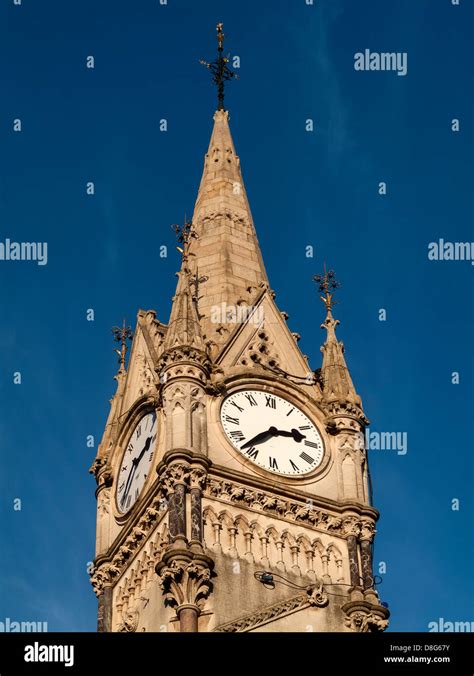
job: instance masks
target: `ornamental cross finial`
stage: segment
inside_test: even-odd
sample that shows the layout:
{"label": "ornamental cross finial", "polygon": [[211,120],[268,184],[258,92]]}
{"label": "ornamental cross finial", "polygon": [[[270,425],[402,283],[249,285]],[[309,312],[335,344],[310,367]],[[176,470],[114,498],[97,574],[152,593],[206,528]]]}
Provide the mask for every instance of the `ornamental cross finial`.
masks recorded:
{"label": "ornamental cross finial", "polygon": [[171,226],[176,234],[177,240],[180,246],[176,247],[180,254],[181,254],[183,263],[187,263],[189,252],[189,246],[192,238],[197,238],[197,234],[195,230],[192,222],[187,220],[185,215],[184,224],[182,225],[174,224]]}
{"label": "ornamental cross finial", "polygon": [[333,306],[338,303],[334,298],[334,291],[341,286],[335,277],[335,272],[332,270],[326,270],[326,266],[324,263],[324,273],[321,275],[315,275],[312,280],[317,284],[319,292],[323,294],[320,297],[324,304],[328,313],[330,313]]}
{"label": "ornamental cross finial", "polygon": [[115,341],[121,344],[120,349],[115,348],[115,351],[119,357],[118,361],[120,365],[120,371],[125,371],[125,360],[128,349],[127,340],[131,340],[133,336],[133,332],[130,326],[127,327],[124,318],[122,327],[116,326],[112,328],[112,332],[114,336]]}
{"label": "ornamental cross finial", "polygon": [[229,59],[230,61],[229,55],[224,57],[223,52],[224,38],[223,27],[223,23],[218,23],[216,28],[217,32],[218,50],[218,54],[217,59],[212,62],[207,62],[200,59],[200,63],[206,66],[211,72],[213,78],[213,82],[216,84],[218,92],[218,110],[225,110],[224,103],[224,82],[233,78],[238,79],[238,75],[228,67]]}

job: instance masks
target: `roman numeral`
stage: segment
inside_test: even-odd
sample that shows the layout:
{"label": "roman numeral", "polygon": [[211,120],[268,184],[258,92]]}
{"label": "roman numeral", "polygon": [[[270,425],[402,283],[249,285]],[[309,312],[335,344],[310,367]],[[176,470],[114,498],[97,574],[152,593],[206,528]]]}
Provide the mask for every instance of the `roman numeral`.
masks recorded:
{"label": "roman numeral", "polygon": [[290,409],[290,411],[285,415],[289,416],[295,409],[294,407]]}
{"label": "roman numeral", "polygon": [[137,499],[139,494],[139,489],[137,488],[135,492],[135,499]]}
{"label": "roman numeral", "polygon": [[137,440],[140,437],[141,433],[141,424],[137,427],[136,434]]}
{"label": "roman numeral", "polygon": [[155,440],[157,435],[156,432],[152,438],[151,442],[152,444]]}
{"label": "roman numeral", "polygon": [[243,441],[244,439],[244,435],[242,431],[238,430],[239,431],[232,431],[231,430],[230,435],[234,441]]}
{"label": "roman numeral", "polygon": [[317,444],[317,443],[305,440],[304,443],[307,446],[318,449],[319,448],[319,444]]}
{"label": "roman numeral", "polygon": [[253,395],[247,393],[245,396],[249,402],[251,406],[255,406],[258,404],[253,396]]}
{"label": "roman numeral", "polygon": [[149,457],[150,462],[152,460],[154,453],[152,450]]}
{"label": "roman numeral", "polygon": [[238,405],[238,404],[234,402],[230,402],[231,404],[232,405],[238,409],[240,411],[238,412],[243,412],[244,410],[243,408]]}
{"label": "roman numeral", "polygon": [[134,444],[130,443],[127,449],[128,452],[131,453],[133,452],[134,448],[133,449],[133,445]]}
{"label": "roman numeral", "polygon": [[125,484],[125,482],[123,482],[119,485],[118,490],[120,493],[123,489]]}
{"label": "roman numeral", "polygon": [[278,467],[276,459],[269,457],[269,464],[271,469],[275,469],[278,470]]}
{"label": "roman numeral", "polygon": [[266,407],[270,407],[271,408],[276,409],[276,398],[270,395],[265,395],[266,399]]}
{"label": "roman numeral", "polygon": [[231,416],[227,415],[226,414],[225,419],[228,423],[239,424],[239,419],[237,418],[232,418]]}
{"label": "roman numeral", "polygon": [[121,472],[123,472],[127,470],[127,466],[123,466],[121,470]]}
{"label": "roman numeral", "polygon": [[299,457],[301,458],[309,464],[312,464],[314,461],[314,459],[306,453],[303,451],[300,455]]}
{"label": "roman numeral", "polygon": [[254,447],[252,447],[248,449],[244,452],[251,458],[252,458],[256,459],[258,455],[259,451],[259,450]]}
{"label": "roman numeral", "polygon": [[130,504],[131,500],[131,495],[129,495],[126,503],[126,508],[128,508]]}
{"label": "roman numeral", "polygon": [[289,461],[291,466],[293,470],[298,472],[299,470],[298,466],[291,460]]}
{"label": "roman numeral", "polygon": [[311,429],[311,426],[309,425],[303,425],[305,426],[301,426],[297,429],[302,430],[307,430]]}

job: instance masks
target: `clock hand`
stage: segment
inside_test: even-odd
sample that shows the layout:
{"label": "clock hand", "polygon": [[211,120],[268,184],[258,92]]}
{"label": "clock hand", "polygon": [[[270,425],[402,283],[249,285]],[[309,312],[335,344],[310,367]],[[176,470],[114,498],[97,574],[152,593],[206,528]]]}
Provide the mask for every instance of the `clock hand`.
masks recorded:
{"label": "clock hand", "polygon": [[131,483],[132,485],[134,475],[136,470],[137,464],[133,458],[132,462],[132,466],[128,476],[127,479],[123,496],[122,495],[121,504],[123,508],[123,504],[124,505],[130,489]]}
{"label": "clock hand", "polygon": [[142,450],[139,455],[136,459],[136,465],[138,465],[146,452],[149,450],[151,444],[152,438],[153,437],[148,437]]}
{"label": "clock hand", "polygon": [[275,436],[279,436],[292,437],[297,443],[301,442],[301,440],[305,438],[305,435],[301,434],[297,429],[292,429],[290,432],[282,430],[276,430],[276,432]]}
{"label": "clock hand", "polygon": [[274,427],[271,427],[266,431],[258,434],[244,444],[239,448],[244,449],[251,447],[256,444],[261,444],[278,434],[278,430]]}
{"label": "clock hand", "polygon": [[126,484],[123,496],[121,502],[122,507],[125,503],[128,493],[133,482],[133,480],[137,467],[144,455],[149,449],[152,441],[152,437],[148,437],[142,450],[138,456],[132,460],[132,467],[129,473]]}

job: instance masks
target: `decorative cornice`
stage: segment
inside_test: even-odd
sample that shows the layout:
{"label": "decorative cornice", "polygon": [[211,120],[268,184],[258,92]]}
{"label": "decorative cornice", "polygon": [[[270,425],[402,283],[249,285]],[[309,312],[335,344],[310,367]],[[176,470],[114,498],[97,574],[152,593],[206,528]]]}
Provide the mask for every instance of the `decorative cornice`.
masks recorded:
{"label": "decorative cornice", "polygon": [[272,605],[240,618],[217,627],[213,632],[225,632],[232,633],[249,631],[285,616],[310,607],[322,607],[328,604],[328,599],[321,582],[316,585],[309,587],[306,592]]}
{"label": "decorative cornice", "polygon": [[241,484],[209,477],[205,489],[205,496],[211,499],[238,505],[247,509],[265,513],[278,518],[301,523],[307,527],[317,530],[337,535],[344,538],[351,534],[358,536],[362,529],[366,535],[375,532],[374,521],[366,518],[363,519],[353,515],[348,516],[333,514],[323,509],[313,507],[308,504],[281,498],[271,493],[253,489]]}

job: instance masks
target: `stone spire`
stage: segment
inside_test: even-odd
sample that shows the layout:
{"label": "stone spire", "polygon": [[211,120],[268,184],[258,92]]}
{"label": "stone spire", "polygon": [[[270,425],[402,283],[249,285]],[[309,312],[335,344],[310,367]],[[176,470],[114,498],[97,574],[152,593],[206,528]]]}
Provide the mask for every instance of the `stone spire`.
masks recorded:
{"label": "stone spire", "polygon": [[334,319],[330,308],[328,308],[326,318],[321,327],[327,330],[327,337],[325,342],[321,349],[323,356],[323,360],[321,372],[324,396],[326,400],[347,400],[359,404],[360,400],[355,390],[344,356],[344,347],[343,343],[337,340],[335,329],[340,321]]}
{"label": "stone spire", "polygon": [[334,291],[341,285],[336,280],[334,270],[327,271],[324,265],[324,274],[315,276],[314,280],[318,286],[318,291],[324,295],[319,296],[324,304],[327,312],[325,322],[320,326],[327,331],[326,341],[321,348],[323,355],[323,361],[321,371],[323,394],[326,401],[338,400],[351,402],[361,406],[360,399],[355,390],[344,356],[344,344],[337,339],[335,330],[340,321],[333,318],[332,309],[336,302],[334,298]]}
{"label": "stone spire", "polygon": [[250,302],[261,283],[269,284],[258,242],[240,168],[240,160],[236,153],[229,126],[229,113],[223,109],[214,113],[214,125],[208,151],[205,157],[203,173],[195,206],[192,222],[196,235],[189,245],[190,265],[193,271],[197,268],[208,279],[200,290],[199,308],[201,325],[205,339],[221,345],[234,327],[225,323],[225,307]]}
{"label": "stone spire", "polygon": [[197,304],[197,298],[198,276],[191,273],[186,255],[184,255],[181,270],[177,273],[178,281],[176,293],[173,299],[173,303],[167,332],[163,347],[165,351],[178,347],[189,346],[205,351],[205,347],[200,326]]}

